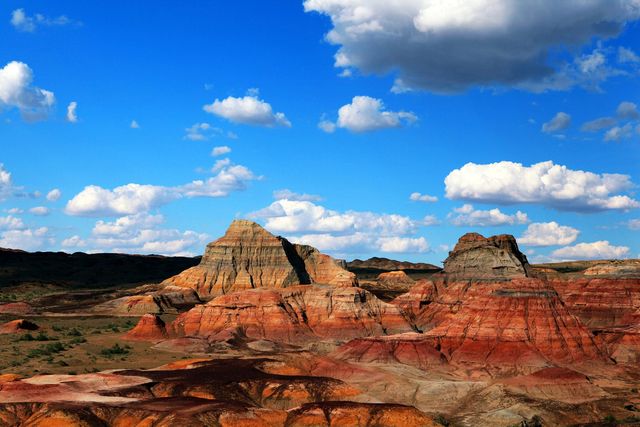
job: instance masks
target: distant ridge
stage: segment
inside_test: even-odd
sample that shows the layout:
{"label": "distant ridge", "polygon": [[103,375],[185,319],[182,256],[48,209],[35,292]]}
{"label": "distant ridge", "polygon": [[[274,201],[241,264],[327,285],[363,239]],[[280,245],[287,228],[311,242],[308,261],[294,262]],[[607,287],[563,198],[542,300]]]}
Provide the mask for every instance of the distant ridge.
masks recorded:
{"label": "distant ridge", "polygon": [[49,284],[72,288],[87,288],[106,287],[115,285],[159,282],[167,278],[199,263],[201,257],[168,257],[157,255],[137,255],[102,253],[98,254],[88,254],[79,252],[71,254],[60,252],[28,252],[20,250],[0,248],[0,287],[15,285],[27,282]]}

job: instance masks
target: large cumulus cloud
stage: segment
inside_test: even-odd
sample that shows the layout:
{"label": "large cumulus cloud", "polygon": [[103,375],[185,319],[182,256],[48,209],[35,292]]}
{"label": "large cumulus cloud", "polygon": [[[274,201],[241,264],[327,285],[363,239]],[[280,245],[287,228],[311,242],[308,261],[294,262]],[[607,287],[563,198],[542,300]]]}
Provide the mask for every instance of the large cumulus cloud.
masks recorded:
{"label": "large cumulus cloud", "polygon": [[[550,52],[555,53],[563,47],[578,47],[591,41],[594,37],[605,38],[618,35],[626,23],[640,18],[640,0],[566,0],[562,1],[518,0],[305,0],[305,11],[322,13],[330,17],[334,28],[326,35],[329,42],[340,46],[335,56],[335,66],[347,69],[356,68],[365,73],[378,73],[399,72],[395,87],[399,90],[420,88],[438,92],[457,92],[472,86],[503,85],[527,87],[536,90],[565,87],[572,84],[572,71],[600,77],[606,72],[603,54],[599,51],[583,57],[579,55],[570,60],[565,56],[555,62],[550,61]],[[567,63],[573,63],[574,71],[567,68]]]}

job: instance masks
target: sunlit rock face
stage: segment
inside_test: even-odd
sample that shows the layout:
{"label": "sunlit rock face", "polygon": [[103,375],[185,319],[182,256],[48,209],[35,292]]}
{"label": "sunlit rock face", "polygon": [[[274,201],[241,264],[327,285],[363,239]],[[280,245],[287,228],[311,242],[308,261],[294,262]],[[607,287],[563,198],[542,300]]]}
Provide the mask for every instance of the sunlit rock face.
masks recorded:
{"label": "sunlit rock face", "polygon": [[251,339],[264,339],[281,342],[294,343],[312,342],[319,339],[342,340],[363,336],[381,335],[412,331],[411,327],[396,306],[381,301],[367,291],[353,287],[338,287],[315,285],[290,287],[285,289],[264,289],[248,290],[220,296],[206,304],[197,306],[177,318],[171,326],[172,333],[177,336],[195,336],[206,337],[210,340],[224,340],[238,331],[244,336]]}
{"label": "sunlit rock face", "polygon": [[530,266],[525,255],[520,252],[515,238],[510,235],[500,235],[487,238],[477,233],[468,233],[461,237],[453,250],[449,253],[449,257],[444,262],[444,272],[449,276],[473,278],[477,279],[486,278],[502,278],[525,277],[529,275]]}
{"label": "sunlit rock face", "polygon": [[165,284],[195,289],[200,297],[208,299],[215,296],[252,288],[283,288],[294,285],[320,283],[341,286],[353,286],[356,282],[355,275],[344,268],[343,263],[319,252],[312,247],[292,244],[284,238],[275,236],[254,222],[243,220],[234,220],[223,237],[208,245],[200,264],[185,271],[165,281]]}

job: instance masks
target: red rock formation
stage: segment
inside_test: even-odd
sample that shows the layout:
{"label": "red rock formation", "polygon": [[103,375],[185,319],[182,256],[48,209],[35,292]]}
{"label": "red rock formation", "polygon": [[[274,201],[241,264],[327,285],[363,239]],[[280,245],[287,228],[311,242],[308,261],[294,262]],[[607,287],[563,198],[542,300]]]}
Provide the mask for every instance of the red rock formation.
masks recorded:
{"label": "red rock formation", "polygon": [[234,220],[223,237],[208,245],[200,264],[185,271],[165,281],[165,284],[195,289],[201,298],[207,298],[236,291],[261,287],[280,288],[302,284],[320,283],[342,286],[353,286],[356,282],[355,275],[345,270],[342,264],[310,247],[293,245],[283,238],[274,236],[255,223],[243,220]]}
{"label": "red rock formation", "polygon": [[223,340],[239,329],[249,338],[295,343],[309,342],[320,338],[342,340],[363,336],[388,334],[410,331],[411,327],[403,317],[397,307],[379,300],[369,292],[356,288],[341,288],[315,285],[313,286],[297,286],[284,289],[261,289],[237,292],[219,297],[202,306],[198,306],[176,318],[171,327],[176,335],[201,336],[207,337],[211,340]]}
{"label": "red rock formation", "polygon": [[33,313],[33,309],[30,304],[22,302],[18,302],[16,303],[12,303],[0,304],[0,313],[3,314],[26,315]]}
{"label": "red rock formation", "polygon": [[37,330],[38,326],[34,323],[30,321],[22,319],[17,319],[0,325],[0,334],[11,334]]}
{"label": "red rock formation", "polygon": [[540,370],[525,376],[519,376],[502,380],[501,383],[506,385],[510,391],[536,398],[548,400],[556,402],[564,402],[573,404],[598,400],[604,398],[611,396],[597,385],[585,375],[566,368],[553,367]]}
{"label": "red rock formation", "polygon": [[146,314],[141,317],[137,325],[122,337],[124,340],[137,341],[160,341],[167,338],[168,336],[166,329],[165,323],[161,318],[154,314]]}
{"label": "red rock formation", "polygon": [[476,233],[468,233],[461,237],[449,256],[444,262],[444,271],[448,276],[464,277],[476,279],[485,278],[501,278],[524,277],[528,275],[529,265],[525,255],[519,251],[515,238],[509,235],[500,235],[486,238]]}
{"label": "red rock formation", "polygon": [[381,273],[377,279],[377,284],[379,288],[392,290],[397,291],[407,292],[416,282],[408,276],[404,271],[393,271],[391,272]]}
{"label": "red rock formation", "polygon": [[505,282],[456,282],[449,285],[421,315],[418,327],[426,331],[424,336],[436,340],[438,347],[450,362],[460,365],[468,364],[483,365],[490,369],[523,372],[534,370],[553,364],[567,364],[588,361],[606,361],[606,355],[597,345],[593,337],[580,321],[568,311],[552,287],[538,279],[520,278]]}
{"label": "red rock formation", "polygon": [[440,426],[432,418],[412,407],[401,405],[346,402],[323,402],[306,404],[289,412],[286,425],[291,426],[328,427],[351,426],[363,427],[368,426],[403,427],[433,427]]}
{"label": "red rock formation", "polygon": [[357,338],[341,346],[332,356],[342,360],[347,360],[356,362],[399,363],[417,367],[426,370],[446,364],[446,359],[437,348],[436,340],[425,338],[424,334],[414,333],[405,333],[397,335]]}
{"label": "red rock formation", "polygon": [[430,304],[435,300],[438,294],[438,287],[434,281],[422,279],[410,288],[408,292],[397,297],[391,302],[400,308],[405,316],[413,323],[417,323],[416,319],[426,308]]}
{"label": "red rock formation", "polygon": [[184,287],[172,286],[166,286],[159,290],[117,298],[98,305],[90,310],[95,313],[115,315],[141,315],[149,313],[159,314],[166,313],[175,313],[191,307],[202,302],[194,289]]}
{"label": "red rock formation", "polygon": [[550,283],[558,293],[568,309],[577,316],[591,329],[598,330],[613,328],[622,328],[630,326],[640,320],[640,316],[636,316],[636,312],[640,309],[640,278],[592,277],[556,278],[550,279]]}
{"label": "red rock formation", "polygon": [[[153,370],[140,370],[80,375],[48,375],[3,383],[0,389],[0,425],[56,426],[91,426],[95,425],[136,426],[271,426],[340,425],[433,426],[431,418],[412,407],[392,404],[369,404],[346,401],[360,395],[360,391],[336,379],[305,375],[267,373],[260,368],[265,359],[198,360],[169,365]],[[316,409],[321,407],[326,414],[326,424],[317,424]]]}
{"label": "red rock formation", "polygon": [[[540,279],[519,278],[506,281],[460,281],[451,283],[435,292],[435,285],[425,283],[427,299],[431,302],[422,308],[411,302],[404,302],[404,310],[419,329],[426,332],[421,335],[404,335],[356,340],[342,346],[338,353],[339,357],[350,360],[395,361],[423,368],[441,363],[440,358],[444,358],[454,367],[462,367],[474,370],[485,370],[496,375],[527,373],[550,366],[590,362],[605,364],[608,360],[605,350],[599,346],[594,337],[580,321],[567,310],[553,288]],[[403,295],[400,300],[406,300],[408,295]],[[395,303],[402,306],[402,301]]]}

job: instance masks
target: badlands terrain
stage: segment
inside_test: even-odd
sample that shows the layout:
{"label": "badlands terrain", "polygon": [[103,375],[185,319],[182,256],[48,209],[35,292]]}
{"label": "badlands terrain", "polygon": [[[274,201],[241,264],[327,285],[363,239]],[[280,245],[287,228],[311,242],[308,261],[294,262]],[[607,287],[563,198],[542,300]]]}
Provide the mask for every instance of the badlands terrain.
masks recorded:
{"label": "badlands terrain", "polygon": [[202,258],[171,258],[116,255],[52,254],[0,250],[0,426],[566,426],[640,425],[640,260],[612,260],[530,265],[511,235],[485,237],[473,233],[462,236],[441,268],[428,264],[414,264],[381,258],[347,263],[273,235],[254,222],[234,220],[224,236],[208,245]]}

